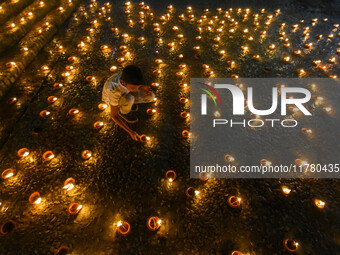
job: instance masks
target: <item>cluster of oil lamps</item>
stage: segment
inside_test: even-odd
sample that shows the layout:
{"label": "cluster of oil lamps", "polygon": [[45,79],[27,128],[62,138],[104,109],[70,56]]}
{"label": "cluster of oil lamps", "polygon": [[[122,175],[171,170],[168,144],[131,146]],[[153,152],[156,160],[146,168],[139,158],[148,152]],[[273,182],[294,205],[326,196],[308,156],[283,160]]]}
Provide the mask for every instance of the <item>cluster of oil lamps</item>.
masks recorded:
{"label": "cluster of oil lamps", "polygon": [[[208,17],[209,10],[204,10],[204,14],[200,18],[196,18],[191,7],[187,7],[187,14],[178,15],[178,19],[182,22],[186,20],[196,20],[198,34],[195,39],[199,42],[205,36],[204,32],[217,34],[213,39],[213,44],[220,44],[222,36],[226,34],[225,24],[230,22],[231,28],[226,31],[230,34],[234,34],[239,31],[238,22],[233,18],[232,14],[242,15],[244,21],[251,18],[251,9],[229,9],[224,11],[220,8],[216,10],[220,16]],[[139,19],[136,23],[130,16],[132,6],[131,2],[126,2],[125,6],[128,17],[127,23],[132,27],[137,23],[144,26],[146,16],[153,17],[150,7],[140,2],[141,10],[139,14]],[[116,60],[121,64],[133,60],[133,55],[127,44],[133,37],[126,33],[122,33],[121,38],[125,44],[119,47],[122,56]],[[185,80],[189,67],[181,62],[175,75],[180,79],[178,85],[182,89],[183,93],[187,93],[189,87]],[[85,30],[90,34],[84,36],[77,46],[80,52],[87,49],[91,43],[87,43],[100,21],[96,19],[90,22],[91,26]],[[167,13],[161,16],[158,22],[153,23],[154,32],[159,35],[165,25],[173,16],[173,6],[169,5]],[[131,230],[131,224],[122,220],[112,225],[120,235],[128,235]],[[68,79],[75,69],[74,65],[79,58],[71,55],[68,59],[69,64],[65,67],[66,71],[60,75],[64,79]],[[156,231],[161,227],[162,221],[158,216],[150,216],[146,222],[147,228],[152,231]],[[297,252],[299,245],[294,239],[287,238],[283,240],[284,248],[290,252]],[[326,72],[330,65],[338,64],[335,56],[329,58],[328,65],[324,64],[319,60],[314,60],[313,65]],[[286,24],[282,23],[280,27],[280,39],[283,43],[282,47],[292,48],[285,30]],[[185,111],[189,102],[188,97],[182,97],[178,100],[183,107],[179,117],[188,120],[191,114]],[[227,204],[232,208],[240,208],[242,204],[242,198],[232,195],[228,195]],[[0,231],[3,235],[9,233],[16,228],[16,223],[12,219],[1,226]],[[68,205],[68,211],[70,215],[77,215],[83,207],[79,202],[74,201]],[[34,205],[39,205],[43,199],[37,190],[30,195],[28,201]],[[192,199],[200,197],[200,191],[192,187],[188,187],[185,192],[186,196]],[[67,193],[76,187],[74,178],[67,178],[64,183],[63,188]],[[169,170],[165,173],[165,178],[169,184],[173,183],[177,177],[176,171]],[[157,58],[155,62],[157,66],[153,73],[156,77],[163,73],[161,69],[165,62],[161,59]],[[10,179],[15,175],[15,170],[8,168],[1,173],[1,178],[5,180]],[[212,77],[216,74],[208,64],[202,64],[203,74],[208,77]],[[171,28],[176,33],[176,39],[181,41],[184,37],[180,25],[175,25]],[[52,151],[46,151],[41,157],[46,161],[51,161],[57,157]],[[172,41],[167,44],[169,52],[178,51],[180,46],[176,41]],[[18,157],[25,158],[31,154],[28,148],[21,148],[17,153]],[[326,205],[325,201],[315,198],[312,203],[319,209],[324,209]],[[94,154],[89,150],[83,150],[80,156],[85,160],[89,160]],[[253,27],[260,28],[260,14],[253,14]],[[274,15],[269,15],[263,19],[265,30],[273,21]],[[251,28],[245,28],[241,33],[248,36],[248,41],[253,41],[255,34],[251,35]],[[290,187],[283,185],[280,189],[285,196],[290,195],[292,191]],[[303,37],[307,40],[310,35],[310,27],[302,27]],[[68,111],[69,116],[74,117],[81,113],[79,109],[73,108]],[[242,45],[240,50],[244,54],[248,54],[251,50],[250,45]],[[93,125],[94,129],[99,130],[104,127],[104,122],[96,121]],[[227,153],[224,158],[226,162],[231,163],[235,162],[235,157]],[[309,136],[313,134],[312,128],[302,128],[300,132]],[[59,97],[52,95],[47,98],[48,103],[52,104],[58,101]],[[238,64],[233,60],[226,60],[226,65],[232,69]],[[43,109],[40,113],[41,118],[48,118],[51,112]],[[102,45],[100,49],[103,53],[112,51],[109,45]],[[107,3],[96,15],[100,17],[111,4]],[[260,164],[269,167],[273,163],[266,159],[261,159]],[[95,76],[86,76],[86,82],[93,83],[97,82]],[[152,116],[158,111],[154,108],[146,109],[146,114]],[[99,111],[105,111],[109,106],[101,102],[98,106]],[[307,161],[296,158],[295,162],[297,166],[305,165]],[[269,44],[268,51],[276,51],[279,45],[275,44]],[[55,91],[63,88],[63,83],[56,83],[52,86]],[[152,139],[144,134],[140,138],[141,142],[146,143]],[[301,50],[293,50],[294,56],[300,56],[307,53]],[[36,33],[40,34],[50,25],[46,22]],[[315,97],[315,104],[319,106],[323,102],[323,97]],[[212,176],[202,173],[199,180],[206,181]],[[55,252],[70,252],[68,247],[62,246]],[[191,133],[187,130],[183,130],[181,135],[185,138],[189,138]],[[141,35],[136,40],[140,43],[145,43],[148,39]],[[193,50],[198,53],[203,50],[201,45],[194,45]],[[227,55],[226,50],[220,48],[217,53],[223,57]],[[305,48],[309,49],[316,46],[312,43],[305,42]],[[283,56],[283,62],[291,62],[292,56]],[[294,24],[291,31],[295,32],[300,28],[300,24]],[[56,52],[64,52],[62,45],[55,46]],[[116,72],[120,68],[115,65],[110,67],[110,72]],[[262,38],[267,37],[267,31],[263,30],[259,32]],[[117,36],[120,32],[119,28],[115,27],[111,30]],[[16,66],[16,62],[9,62],[5,65],[11,68]],[[163,44],[164,40],[158,36],[155,43]],[[257,61],[261,61],[261,55],[257,54],[252,58]],[[305,75],[307,71],[298,68],[299,75]],[[332,112],[331,106],[326,106],[323,111]],[[49,67],[45,64],[40,70],[48,71]],[[231,255],[243,255],[238,251],[233,251]],[[18,99],[12,98],[7,103],[15,103]],[[178,52],[178,59],[182,60],[184,55]],[[151,84],[155,87],[161,86],[157,81]],[[262,16],[267,10],[262,9],[258,11]],[[332,40],[334,33],[327,36],[328,40]],[[93,0],[89,8],[96,8]],[[16,24],[11,23],[10,29],[16,28]],[[26,18],[31,17],[33,13],[26,13]],[[319,21],[313,19],[312,27]],[[22,51],[27,52],[28,48],[23,46]],[[238,78],[238,74],[231,74],[233,78]],[[275,10],[275,16],[279,14],[280,10]],[[41,1],[38,6],[43,6],[45,2]],[[110,22],[111,18],[107,17],[105,21]],[[337,78],[336,75],[328,75],[332,78]],[[83,16],[87,16],[87,12],[82,12]],[[24,22],[25,18],[21,18],[19,22]],[[322,35],[315,36],[320,40]],[[317,88],[314,83],[311,88]],[[62,6],[58,10],[63,11]],[[328,22],[325,18],[322,22]],[[338,28],[337,23],[333,27]],[[336,52],[340,53],[340,47]]]}
{"label": "cluster of oil lamps", "polygon": [[[31,11],[28,11],[24,13],[22,17],[19,17],[16,23],[14,22],[10,22],[7,26],[9,30],[9,34],[10,33],[18,29],[25,24],[27,20],[32,19],[33,16],[34,18],[34,13],[38,12],[39,10],[45,6],[45,2],[43,1],[39,1],[36,6],[34,4],[30,5],[32,6]],[[49,22],[45,22],[38,28],[35,31],[37,35],[42,35],[44,31],[47,31],[50,27],[50,26]],[[5,66],[9,68],[14,68],[17,66],[16,62],[12,61],[5,63]],[[25,54],[29,52],[29,47],[25,46],[24,45],[21,49],[22,54]],[[60,12],[64,12],[64,7],[61,6],[56,9]],[[70,5],[72,4],[72,0],[68,0],[64,3]],[[43,66],[42,69],[44,70],[48,70],[48,66]],[[2,8],[0,5],[0,10],[2,10]]]}

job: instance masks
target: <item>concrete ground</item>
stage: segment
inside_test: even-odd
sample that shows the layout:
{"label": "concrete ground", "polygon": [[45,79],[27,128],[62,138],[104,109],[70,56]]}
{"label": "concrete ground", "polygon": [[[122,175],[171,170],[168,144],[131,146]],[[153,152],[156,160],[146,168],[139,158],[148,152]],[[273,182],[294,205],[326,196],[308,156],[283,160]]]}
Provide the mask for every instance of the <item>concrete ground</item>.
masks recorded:
{"label": "concrete ground", "polygon": [[[196,46],[197,24],[186,19],[182,24],[177,18],[190,3],[183,1],[171,1],[175,8],[173,18],[160,26],[164,44],[157,44],[153,25],[165,13],[168,2],[150,2],[150,8],[154,10],[154,21],[147,15],[144,27],[137,23],[130,27],[125,20],[138,21],[140,6],[134,1],[129,18],[121,2],[115,2],[98,15],[99,10],[105,2],[100,0],[92,9],[86,1],[82,6],[44,49],[0,104],[0,153],[1,171],[10,168],[14,169],[14,176],[0,182],[0,224],[12,219],[17,223],[17,229],[11,233],[0,237],[0,254],[51,254],[62,245],[70,247],[73,254],[230,254],[235,250],[248,254],[289,254],[283,247],[284,238],[291,238],[300,244],[297,254],[340,254],[339,198],[340,186],[337,179],[275,179],[259,180],[243,179],[202,181],[189,178],[189,141],[181,136],[182,131],[189,128],[189,121],[181,119],[179,114],[190,106],[179,103],[180,97],[189,97],[189,91],[178,86],[178,82],[188,82],[190,77],[203,77],[202,64],[209,64],[217,77],[230,77],[233,73],[243,77],[297,77],[296,69],[305,68],[307,77],[326,77],[339,74],[338,64],[327,64],[327,71],[314,66],[312,60],[319,59],[326,64],[331,56],[337,56],[338,30],[332,26],[340,20],[321,5],[318,11],[304,7],[303,3],[284,2],[281,12],[266,29],[262,21],[259,29],[254,31],[251,20],[239,22],[240,32],[248,26],[254,36],[249,55],[241,53],[240,46],[247,41],[238,31],[233,37],[225,36],[217,46],[206,31],[200,44],[202,49],[197,56],[192,47]],[[138,112],[139,122],[130,126],[139,133],[149,135],[152,139],[145,144],[132,141],[124,131],[116,126],[110,118],[108,110],[100,111],[97,106],[101,101],[101,91],[106,78],[112,74],[110,67],[117,66],[119,70],[128,63],[135,63],[141,66],[149,83],[156,82],[160,84],[155,90],[157,102],[141,106]],[[200,16],[204,8],[212,8],[210,15],[218,15],[214,8],[249,7],[254,14],[261,5],[268,9],[268,15],[278,8],[274,1],[269,3],[251,1],[247,2],[191,1],[195,15]],[[287,35],[293,47],[286,49],[279,40],[278,23],[287,22]],[[317,47],[306,51],[301,36],[304,26],[312,26],[310,39]],[[154,233],[145,226],[149,216],[157,216],[163,221],[160,229]],[[117,234],[117,223],[121,219],[131,224],[131,234],[124,236]],[[227,204],[229,195],[242,196],[242,207],[233,209]],[[69,204],[76,201],[84,206],[74,217],[67,212]],[[29,204],[29,196],[36,191],[40,193],[42,200],[39,205]],[[178,178],[171,184],[164,178],[166,170],[175,170]],[[191,186],[200,191],[200,195],[192,199],[186,197],[185,190]],[[70,191],[63,190],[64,182],[69,177],[75,178],[75,187]],[[124,55],[119,47],[126,44],[131,56],[124,56],[128,61],[121,64],[117,60]],[[181,63],[187,64],[188,68],[183,78],[175,76]],[[313,202],[314,197],[327,202],[324,209],[317,209]],[[18,158],[17,151],[21,148],[29,148],[30,154],[25,158]],[[56,156],[50,161],[42,160],[43,153],[50,150]],[[152,72],[158,68],[155,59],[162,59],[161,73],[156,77]],[[331,32],[336,36],[332,39],[316,40],[314,35],[323,34],[326,38]],[[305,22],[295,33],[290,27],[303,18]],[[172,28],[176,24],[185,38],[179,40]],[[292,191],[288,196],[281,193],[281,185],[289,186]],[[90,150],[93,156],[85,161],[81,155],[84,150]],[[268,46],[273,43],[279,46],[272,55],[268,53]],[[103,121],[104,127],[99,130],[92,128],[95,121]],[[121,36],[124,32],[132,35],[131,41],[125,43]],[[294,59],[291,63],[282,63],[282,57],[288,54]],[[155,108],[158,112],[150,117],[144,112],[149,108]],[[228,68],[227,60],[236,60],[237,68]],[[73,107],[81,112],[72,118],[68,113]],[[265,29],[269,35],[262,41],[258,32]],[[224,48],[228,55],[222,60],[217,51]],[[47,109],[51,114],[45,119],[38,114]],[[173,41],[178,43],[173,51],[166,45]],[[263,57],[260,62],[251,60],[256,53]],[[53,95],[59,99],[52,104],[46,100]],[[301,48],[302,57],[294,56],[293,51]],[[62,89],[53,89],[54,83],[63,83]],[[11,97],[19,98],[15,104],[7,104]],[[76,47],[82,40],[86,44],[82,50]],[[96,81],[86,82],[86,76],[94,76]],[[319,21],[313,28],[310,21],[317,17]],[[110,29],[114,27],[120,28],[117,36]],[[143,44],[136,39],[142,36],[147,39]],[[100,49],[101,45],[110,46],[106,52]],[[77,58],[72,64],[67,59],[72,56]],[[42,65],[48,65],[49,71],[41,70]],[[71,71],[65,70],[70,64],[75,68]],[[61,45],[64,49],[58,52],[55,47]],[[177,54],[185,54],[181,61]],[[328,22],[321,22],[322,18],[328,18]],[[233,17],[240,19],[234,10]],[[95,18],[98,24],[90,24]],[[110,15],[111,21],[104,21]],[[69,77],[62,76],[69,71]],[[86,28],[94,28],[91,33]]]}

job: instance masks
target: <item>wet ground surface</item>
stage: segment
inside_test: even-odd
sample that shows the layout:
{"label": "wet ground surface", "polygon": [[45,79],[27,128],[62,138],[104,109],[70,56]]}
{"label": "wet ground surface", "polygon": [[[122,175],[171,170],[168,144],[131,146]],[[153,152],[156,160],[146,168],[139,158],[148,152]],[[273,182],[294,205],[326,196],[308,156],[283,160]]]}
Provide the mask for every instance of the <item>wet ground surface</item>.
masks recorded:
{"label": "wet ground surface", "polygon": [[[235,24],[213,9],[205,15],[220,17],[211,26],[214,31],[221,26],[218,22],[227,20],[219,43],[213,42],[218,34],[205,31],[208,25],[206,20],[202,25],[201,41],[194,38],[199,35],[197,21],[188,19],[190,14],[181,2],[164,21],[159,18],[169,10],[162,9],[150,10],[144,9],[135,2],[130,8],[117,3],[100,11],[104,2],[91,6],[86,2],[46,47],[1,103],[0,152],[1,171],[10,168],[14,170],[14,176],[0,182],[1,224],[11,219],[17,223],[16,231],[0,237],[1,254],[50,254],[63,245],[70,247],[73,254],[230,254],[234,249],[246,254],[289,254],[283,247],[284,238],[292,238],[300,244],[297,254],[340,254],[339,210],[340,206],[340,186],[337,180],[292,179],[256,180],[194,180],[189,178],[189,140],[182,137],[182,131],[189,128],[189,121],[179,117],[183,110],[189,111],[189,105],[180,103],[180,97],[189,97],[189,90],[179,87],[179,83],[189,83],[190,77],[204,77],[203,64],[208,64],[216,77],[230,77],[233,73],[243,77],[298,77],[296,69],[304,69],[307,77],[327,77],[339,74],[336,54],[338,41],[338,29],[332,25],[338,22],[333,16],[326,22],[321,21],[327,15],[307,12],[275,15],[274,9],[261,14],[253,7],[247,20],[243,20],[244,11],[232,10],[230,16],[240,23]],[[157,99],[156,103],[141,106],[138,112],[139,122],[130,127],[152,139],[145,144],[133,142],[123,130],[114,125],[107,110],[99,110],[102,87],[113,65],[119,70],[128,63],[135,63],[141,66],[149,83],[160,83],[154,89]],[[149,216],[157,216],[163,221],[160,229],[153,233],[145,225]],[[129,222],[132,230],[126,237],[117,234],[117,222],[122,220]],[[285,49],[279,35],[281,22],[288,24],[284,30],[291,46]],[[68,213],[68,205],[76,200],[83,206],[79,213],[73,216]],[[228,206],[229,195],[242,197],[242,205],[238,209]],[[29,196],[36,191],[40,192],[41,204],[29,204]],[[75,187],[69,191],[63,190],[64,182],[69,177],[75,178]],[[184,193],[190,186],[201,192],[191,200]],[[171,184],[164,176],[169,169],[176,171],[177,177]],[[327,202],[324,209],[316,208],[313,202],[314,197]],[[19,158],[16,152],[21,148],[29,148],[28,157]],[[55,156],[50,162],[42,159],[45,151],[52,151]],[[195,19],[203,14],[204,5],[194,7]],[[310,27],[310,36],[305,42],[301,36],[306,26]],[[281,185],[287,185],[292,191],[289,196],[281,193]],[[93,156],[86,161],[82,158],[83,150],[90,150]],[[253,27],[253,13],[259,13],[259,27]],[[182,77],[176,75],[182,62],[187,65]],[[95,121],[102,121],[104,126],[100,131],[93,128]],[[312,62],[319,59],[327,66],[324,70]],[[145,113],[149,107],[158,111],[151,117]],[[70,109],[78,109],[80,113],[73,117],[68,114]],[[50,113],[45,119],[38,114],[47,109]],[[53,95],[59,99],[52,104],[46,100]],[[19,98],[15,104],[8,104],[7,100],[13,97]],[[153,23],[159,23],[161,31],[155,33]],[[264,25],[267,15],[273,15],[270,24]],[[141,19],[140,10],[145,14],[144,25],[138,23]],[[281,60],[286,56],[291,56],[291,62],[285,63]],[[54,83],[63,83],[63,88],[54,89]],[[253,61],[253,55],[261,55],[261,61]],[[251,51],[245,52],[240,48],[247,44]],[[125,33],[131,36],[125,42],[121,35]],[[274,43],[277,50],[268,50],[268,46]],[[235,66],[229,67],[226,61],[235,61]],[[305,43],[313,43],[312,49],[305,48]],[[294,55],[294,50],[302,50],[301,56]],[[183,13],[185,17],[181,23],[177,16]],[[85,81],[88,76],[96,77],[92,82]],[[262,38],[259,31],[267,31],[267,36]],[[299,24],[299,29],[293,31],[292,24]],[[318,18],[318,22],[312,27],[312,18]],[[48,65],[49,71],[41,70],[42,65]],[[125,54],[122,45],[126,45],[129,55]],[[163,59],[163,64],[154,63],[156,59]],[[337,63],[328,63],[334,55]],[[122,64],[117,61],[122,56],[126,59]],[[200,51],[194,51],[193,46],[201,46]],[[154,69],[162,72],[157,76],[153,74]],[[172,42],[176,43],[173,49],[167,45]],[[237,26],[236,33],[227,32]],[[111,31],[116,27],[120,30],[116,34]],[[81,49],[77,47],[82,41],[85,46]],[[163,43],[154,42],[161,36]],[[324,39],[314,38],[321,33]],[[144,37],[145,41],[139,42],[138,37]],[[108,50],[99,49],[107,44]],[[74,62],[67,61],[74,55]],[[131,19],[133,23],[129,25],[126,21]],[[300,25],[301,17],[306,21]],[[250,32],[242,33],[247,27]],[[219,50],[226,50],[221,56]],[[130,14],[123,13],[129,8]],[[64,46],[59,51],[56,46]],[[328,38],[333,32],[334,38]],[[251,35],[255,40],[249,41]]]}

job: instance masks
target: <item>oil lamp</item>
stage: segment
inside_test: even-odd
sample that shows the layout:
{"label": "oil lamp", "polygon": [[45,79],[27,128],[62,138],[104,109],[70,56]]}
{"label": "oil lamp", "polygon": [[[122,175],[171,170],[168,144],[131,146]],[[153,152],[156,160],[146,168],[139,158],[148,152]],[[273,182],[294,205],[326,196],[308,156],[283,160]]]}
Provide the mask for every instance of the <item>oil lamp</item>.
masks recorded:
{"label": "oil lamp", "polygon": [[67,65],[66,68],[66,70],[70,71],[74,69],[74,67],[70,65]]}
{"label": "oil lamp", "polygon": [[52,160],[55,156],[52,151],[46,151],[43,155],[43,159],[46,161],[48,161]]}
{"label": "oil lamp", "polygon": [[150,108],[146,110],[146,113],[149,115],[154,115],[152,114],[156,113],[156,109],[152,109]]}
{"label": "oil lamp", "polygon": [[102,111],[108,108],[108,105],[105,103],[100,103],[98,106],[99,110],[103,110]]}
{"label": "oil lamp", "polygon": [[7,100],[8,105],[9,104],[13,104],[17,102],[17,98],[15,97],[13,97]]}
{"label": "oil lamp", "polygon": [[267,160],[268,159],[261,159],[260,164],[263,166],[268,166],[272,165],[272,162]]}
{"label": "oil lamp", "polygon": [[142,135],[141,135],[139,140],[141,141],[139,142],[145,143],[151,140],[152,139],[144,134]]}
{"label": "oil lamp", "polygon": [[119,31],[119,29],[117,28],[111,28],[112,32],[116,33],[116,35]]}
{"label": "oil lamp", "polygon": [[[160,43],[164,42],[163,41],[163,39],[161,38],[157,38],[156,37],[155,42]],[[158,54],[160,52],[155,52]]]}
{"label": "oil lamp", "polygon": [[326,107],[324,107],[323,110],[327,113],[331,113],[332,111],[332,107],[328,106]]}
{"label": "oil lamp", "polygon": [[82,42],[76,46],[79,47],[77,48],[81,49],[85,46],[84,42]]}
{"label": "oil lamp", "polygon": [[206,181],[210,178],[211,174],[209,173],[204,172],[200,172],[199,175],[199,179],[202,181]]}
{"label": "oil lamp", "polygon": [[49,103],[53,103],[57,101],[58,99],[58,98],[54,96],[51,96],[47,98],[47,100]]}
{"label": "oil lamp", "polygon": [[119,234],[123,235],[123,236],[128,234],[131,230],[130,224],[128,222],[124,221],[119,221],[117,224],[117,230]]}
{"label": "oil lamp", "polygon": [[161,219],[160,219],[156,216],[152,216],[147,219],[147,226],[149,230],[154,231],[158,230],[160,227],[162,222]]}
{"label": "oil lamp", "polygon": [[214,38],[214,40],[215,42],[219,42],[220,41],[220,37],[218,37]]}
{"label": "oil lamp", "polygon": [[198,196],[200,192],[197,190],[196,191],[193,187],[189,187],[185,190],[187,191],[185,192],[187,197],[192,198],[195,196]]}
{"label": "oil lamp", "polygon": [[214,114],[215,117],[217,118],[221,117],[221,113],[219,111],[215,111]]}
{"label": "oil lamp", "polygon": [[304,128],[301,129],[302,133],[307,134],[307,135],[312,134],[312,129]]}
{"label": "oil lamp", "polygon": [[11,220],[8,221],[2,225],[1,225],[0,229],[0,233],[3,235],[4,235],[8,234],[12,232],[16,229],[16,225],[15,221]]}
{"label": "oil lamp", "polygon": [[74,188],[75,183],[75,179],[73,178],[69,178],[65,180],[63,188],[64,189],[67,191],[69,191]]}
{"label": "oil lamp", "polygon": [[1,175],[2,179],[8,179],[13,176],[14,176],[14,170],[9,168],[9,169],[4,170]]}
{"label": "oil lamp", "polygon": [[72,215],[74,215],[78,214],[81,209],[82,209],[82,205],[80,205],[80,204],[76,202],[72,202],[69,206],[68,208],[68,212]]}
{"label": "oil lamp", "polygon": [[311,48],[313,44],[311,43],[306,43],[305,46],[307,48]]}
{"label": "oil lamp", "polygon": [[281,188],[282,192],[286,195],[289,195],[291,193],[291,189],[286,186],[282,186]]}
{"label": "oil lamp", "polygon": [[45,118],[49,116],[50,114],[50,112],[46,110],[44,110],[40,112],[40,116],[43,118]]}
{"label": "oil lamp", "polygon": [[239,198],[235,196],[229,196],[228,201],[228,205],[233,208],[236,208],[241,206],[241,198]]}
{"label": "oil lamp", "polygon": [[63,87],[63,84],[61,83],[55,83],[53,86],[54,89],[58,89]]}
{"label": "oil lamp", "polygon": [[35,192],[31,194],[29,198],[29,203],[33,204],[37,204],[36,205],[41,203],[42,197],[41,199],[40,194],[39,192]]}
{"label": "oil lamp", "polygon": [[227,153],[224,157],[224,160],[228,163],[236,161],[235,160],[235,159],[232,155],[228,154]]}
{"label": "oil lamp", "polygon": [[269,47],[269,49],[273,50],[273,48],[274,50],[276,46],[275,45],[275,44],[271,44]]}
{"label": "oil lamp", "polygon": [[57,46],[55,46],[55,50],[59,51],[59,52],[63,50],[63,46],[61,45]]}
{"label": "oil lamp", "polygon": [[7,67],[11,68],[16,67],[16,63],[14,62],[7,62],[6,64],[6,68]]}
{"label": "oil lamp", "polygon": [[92,152],[89,150],[84,150],[82,153],[82,158],[86,160],[87,160],[92,157]]}
{"label": "oil lamp", "polygon": [[304,160],[298,158],[298,159],[295,160],[295,164],[298,166],[303,166],[307,164],[308,164],[308,162]]}
{"label": "oil lamp", "polygon": [[59,247],[56,251],[55,249],[54,255],[61,255],[70,254],[71,251],[69,247],[65,246],[63,246]]}
{"label": "oil lamp", "polygon": [[232,251],[231,255],[242,255],[244,254],[240,252],[235,250],[236,251]]}
{"label": "oil lamp", "polygon": [[329,59],[330,64],[331,63],[335,63],[336,60],[335,57],[333,57]]}
{"label": "oil lamp", "polygon": [[306,73],[304,69],[297,69],[297,71],[300,75],[304,75]]}
{"label": "oil lamp", "polygon": [[61,74],[62,77],[66,77],[70,76],[70,73],[69,72],[65,72]]}
{"label": "oil lamp", "polygon": [[169,170],[165,173],[165,177],[170,183],[172,182],[176,179],[177,175],[175,171],[171,170]]}
{"label": "oil lamp", "polygon": [[184,119],[190,116],[190,114],[185,111],[184,111],[180,113],[181,118],[185,118]]}
{"label": "oil lamp", "polygon": [[289,62],[290,61],[290,57],[288,56],[287,56],[283,58],[285,62]]}
{"label": "oil lamp", "polygon": [[324,209],[326,205],[327,204],[323,201],[318,199],[314,199],[314,203],[316,207],[320,209]]}
{"label": "oil lamp", "polygon": [[227,63],[230,67],[234,67],[235,63],[235,61],[227,61]]}
{"label": "oil lamp", "polygon": [[11,29],[15,28],[16,24],[15,26],[15,23],[12,23],[7,27]]}
{"label": "oil lamp", "polygon": [[292,239],[288,238],[283,240],[284,247],[287,251],[292,252],[296,252],[298,250],[299,244]]}
{"label": "oil lamp", "polygon": [[90,82],[95,81],[95,77],[91,76],[87,76],[86,79],[86,81]]}
{"label": "oil lamp", "polygon": [[161,70],[154,70],[153,73],[156,77],[157,76],[161,74]]}
{"label": "oil lamp", "polygon": [[72,116],[74,116],[78,114],[79,114],[79,110],[77,109],[72,108],[72,109],[69,110],[68,114]]}
{"label": "oil lamp", "polygon": [[111,72],[115,72],[117,70],[117,66],[112,66],[110,69]]}
{"label": "oil lamp", "polygon": [[188,130],[183,130],[182,132],[182,136],[185,138],[189,138],[191,134],[190,133]]}
{"label": "oil lamp", "polygon": [[98,121],[94,123],[93,127],[97,130],[101,129],[103,126],[104,125],[103,122],[99,121]]}
{"label": "oil lamp", "polygon": [[184,104],[188,102],[189,100],[189,99],[182,97],[181,99],[180,97],[180,102]]}

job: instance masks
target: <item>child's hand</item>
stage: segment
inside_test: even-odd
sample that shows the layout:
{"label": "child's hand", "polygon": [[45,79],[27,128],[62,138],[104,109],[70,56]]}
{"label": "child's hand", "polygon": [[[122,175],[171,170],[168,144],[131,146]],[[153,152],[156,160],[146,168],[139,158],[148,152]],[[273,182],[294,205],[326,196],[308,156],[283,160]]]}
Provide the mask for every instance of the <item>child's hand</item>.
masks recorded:
{"label": "child's hand", "polygon": [[149,95],[152,91],[150,86],[146,85],[145,85],[141,87],[141,90],[147,95]]}
{"label": "child's hand", "polygon": [[141,136],[137,133],[138,132],[132,131],[129,133],[132,139],[136,141],[139,141],[140,137]]}

